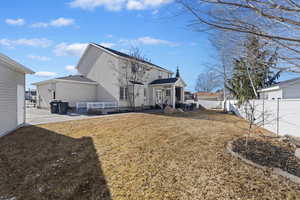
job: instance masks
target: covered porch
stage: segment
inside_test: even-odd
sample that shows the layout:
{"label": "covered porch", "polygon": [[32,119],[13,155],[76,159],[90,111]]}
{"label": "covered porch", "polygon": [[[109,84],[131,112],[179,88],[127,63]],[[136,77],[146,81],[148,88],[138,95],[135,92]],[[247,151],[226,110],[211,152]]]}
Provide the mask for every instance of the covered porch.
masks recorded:
{"label": "covered porch", "polygon": [[153,94],[153,102],[155,105],[159,105],[162,107],[168,105],[174,107],[172,108],[176,108],[176,105],[179,104],[184,103],[184,92],[186,85],[181,78],[170,78],[166,79],[159,79],[151,83],[150,86],[152,88]]}

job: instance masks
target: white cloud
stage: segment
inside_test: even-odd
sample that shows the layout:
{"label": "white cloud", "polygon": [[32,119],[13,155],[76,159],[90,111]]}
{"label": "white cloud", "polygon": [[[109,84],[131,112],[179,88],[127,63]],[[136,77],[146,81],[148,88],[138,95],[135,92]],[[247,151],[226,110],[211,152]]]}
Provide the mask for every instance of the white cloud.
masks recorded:
{"label": "white cloud", "polygon": [[127,9],[132,10],[141,10],[145,9],[145,8],[144,4],[140,1],[135,0],[131,0],[129,1],[128,1],[127,5]]}
{"label": "white cloud", "polygon": [[113,38],[113,35],[111,34],[106,35],[107,38]]}
{"label": "white cloud", "polygon": [[6,19],[5,22],[6,23],[10,25],[22,26],[23,25],[26,23],[24,19],[18,18],[20,19]]}
{"label": "white cloud", "polygon": [[164,40],[159,39],[150,37],[148,36],[144,37],[141,37],[137,39],[137,43],[138,42],[142,44],[149,45],[160,45],[162,44],[172,46],[178,46],[178,44],[170,41]]}
{"label": "white cloud", "polygon": [[65,43],[61,43],[57,45],[54,50],[54,54],[57,56],[81,56],[86,48],[88,44],[86,43],[75,43],[69,44]]}
{"label": "white cloud", "polygon": [[133,10],[137,10],[154,9],[166,4],[172,3],[175,0],[72,0],[74,1],[70,2],[70,6],[74,8],[79,8],[87,10],[92,10],[98,7],[102,6],[109,10],[116,11],[118,11],[124,9]]}
{"label": "white cloud", "polygon": [[58,18],[49,22],[40,22],[32,24],[31,27],[36,28],[46,28],[51,26],[52,27],[62,27],[74,25],[75,23],[74,19],[69,18],[65,18],[62,17]]}
{"label": "white cloud", "polygon": [[65,68],[66,70],[72,73],[76,72],[77,70],[75,66],[71,65],[67,65]]}
{"label": "white cloud", "polygon": [[36,71],[35,76],[42,77],[52,77],[57,75],[57,73],[53,72],[43,71],[39,71],[41,72],[37,72]]}
{"label": "white cloud", "polygon": [[27,57],[34,60],[45,61],[47,61],[52,60],[48,57],[44,56],[32,55],[28,55]]}
{"label": "white cloud", "polygon": [[74,24],[74,20],[72,19],[64,18],[60,17],[62,18],[59,18],[55,20],[51,21],[51,22],[50,24],[55,27],[69,26]]}
{"label": "white cloud", "polygon": [[119,51],[125,53],[126,54],[130,54],[130,50],[126,49],[119,49]]}
{"label": "white cloud", "polygon": [[116,45],[114,43],[102,42],[104,43],[100,43],[100,45],[108,48],[111,48]]}
{"label": "white cloud", "polygon": [[179,46],[179,44],[174,42],[169,41],[155,38],[147,36],[143,37],[141,37],[136,39],[130,40],[120,40],[120,42],[129,45],[160,45],[165,45],[174,47],[175,46]]}
{"label": "white cloud", "polygon": [[70,6],[73,8],[80,8],[86,10],[92,10],[97,7],[102,6],[103,6],[109,10],[116,11],[121,10],[124,5],[124,2],[125,4],[127,0],[72,0],[74,1],[70,2]]}
{"label": "white cloud", "polygon": [[3,38],[5,39],[0,39],[0,45],[5,46],[11,48],[13,48],[17,46],[26,46],[39,47],[46,48],[52,45],[52,41],[44,38],[40,38],[26,39],[21,39],[13,40],[7,39]]}

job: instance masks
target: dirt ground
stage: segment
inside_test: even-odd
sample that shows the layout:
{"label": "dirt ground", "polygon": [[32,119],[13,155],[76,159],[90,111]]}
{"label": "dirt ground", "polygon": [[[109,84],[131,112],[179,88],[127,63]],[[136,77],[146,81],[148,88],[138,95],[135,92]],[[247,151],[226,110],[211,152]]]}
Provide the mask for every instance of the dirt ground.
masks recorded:
{"label": "dirt ground", "polygon": [[266,170],[257,169],[244,163],[228,154],[225,149],[226,143],[243,135],[247,127],[246,122],[234,116],[211,111],[200,111],[198,112],[165,115],[153,114],[135,114],[102,118],[26,127],[0,139],[0,199],[11,198],[15,197],[15,200],[56,199],[114,199],[153,200],[168,199],[172,200],[179,199],[185,200],[206,199],[300,199],[300,185],[295,184]]}

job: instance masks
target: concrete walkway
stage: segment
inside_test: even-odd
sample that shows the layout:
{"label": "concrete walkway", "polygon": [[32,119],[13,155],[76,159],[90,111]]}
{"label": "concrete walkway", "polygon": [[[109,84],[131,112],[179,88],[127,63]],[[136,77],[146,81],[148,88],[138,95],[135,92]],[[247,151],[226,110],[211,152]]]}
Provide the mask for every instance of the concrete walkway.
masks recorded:
{"label": "concrete walkway", "polygon": [[[70,113],[67,115],[51,114],[49,110],[40,109],[32,108],[27,108],[26,111],[26,124],[29,125],[36,125],[41,124],[54,123],[67,121],[76,120],[88,119],[105,117],[109,116],[113,116],[111,115],[96,115],[98,116],[92,115],[82,115],[74,113]],[[119,114],[113,114],[114,116],[117,115],[127,115],[131,113],[121,113]]]}

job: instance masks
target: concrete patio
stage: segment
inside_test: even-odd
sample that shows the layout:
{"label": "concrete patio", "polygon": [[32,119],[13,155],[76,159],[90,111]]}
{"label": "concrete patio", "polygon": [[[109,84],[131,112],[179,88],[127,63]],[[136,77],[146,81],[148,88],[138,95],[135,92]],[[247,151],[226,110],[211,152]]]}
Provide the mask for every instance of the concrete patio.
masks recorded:
{"label": "concrete patio", "polygon": [[[50,113],[50,110],[33,108],[34,107],[28,107],[30,108],[26,108],[26,124],[31,125],[45,124],[52,123],[62,122],[76,120],[89,119],[105,117],[111,115],[88,115],[73,113],[68,113],[67,115],[53,114]],[[124,113],[119,113],[121,114],[112,114],[115,115],[124,115]]]}

